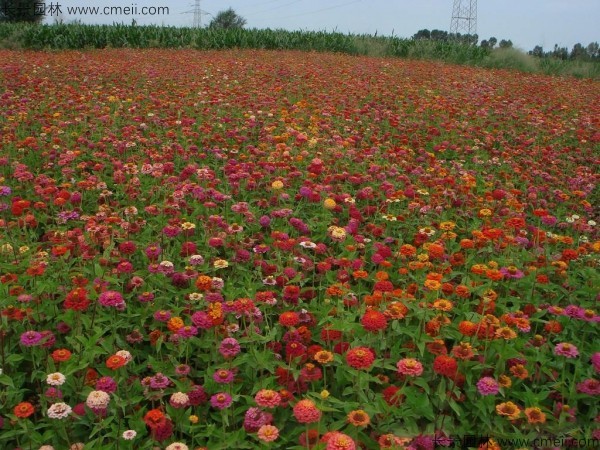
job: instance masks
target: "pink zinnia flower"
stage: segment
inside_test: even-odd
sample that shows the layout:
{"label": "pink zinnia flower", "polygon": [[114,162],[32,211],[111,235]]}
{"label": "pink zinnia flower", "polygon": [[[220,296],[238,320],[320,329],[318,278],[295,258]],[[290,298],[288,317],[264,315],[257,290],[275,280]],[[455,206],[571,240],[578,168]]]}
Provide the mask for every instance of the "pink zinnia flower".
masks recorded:
{"label": "pink zinnia flower", "polygon": [[246,412],[244,416],[244,429],[249,433],[253,433],[257,431],[263,425],[269,424],[272,421],[273,417],[270,413],[262,412],[259,408],[255,407],[250,407]]}
{"label": "pink zinnia flower", "polygon": [[303,423],[311,423],[319,421],[321,417],[321,411],[318,409],[313,401],[306,399],[299,401],[293,408],[293,413],[298,422]]}
{"label": "pink zinnia flower", "polygon": [[560,343],[555,346],[554,350],[554,354],[564,356],[568,358],[573,358],[578,356],[579,354],[577,347],[571,344],[567,343]]}
{"label": "pink zinnia flower", "polygon": [[420,362],[413,358],[405,358],[397,362],[397,370],[399,374],[413,376],[420,376],[423,372],[423,367]]}
{"label": "pink zinnia flower", "polygon": [[240,346],[238,342],[235,338],[226,338],[222,340],[222,341],[219,347],[219,351],[223,356],[228,357],[233,357],[237,355],[241,350]]}
{"label": "pink zinnia flower", "polygon": [[577,392],[584,393],[590,395],[600,395],[600,381],[593,379],[587,379],[582,382],[577,384]]}
{"label": "pink zinnia flower", "polygon": [[480,394],[485,396],[486,395],[496,395],[499,391],[499,384],[494,378],[490,377],[482,377],[477,383],[477,388]]}
{"label": "pink zinnia flower", "polygon": [[258,438],[265,442],[271,442],[277,439],[279,435],[279,430],[277,427],[270,425],[262,425],[259,429],[257,435]]}
{"label": "pink zinnia flower", "polygon": [[280,405],[281,399],[281,395],[277,392],[273,390],[261,389],[255,396],[255,400],[258,405],[262,407],[269,408],[274,408]]}
{"label": "pink zinnia flower", "polygon": [[234,372],[230,370],[222,369],[218,369],[213,375],[213,377],[214,381],[220,384],[227,384],[231,383],[234,379]]}
{"label": "pink zinnia flower", "polygon": [[349,436],[343,433],[335,431],[337,432],[332,432],[327,440],[326,450],[356,450],[356,445],[353,439]]}
{"label": "pink zinnia flower", "polygon": [[211,397],[210,402],[213,407],[219,409],[224,409],[230,406],[232,402],[232,397],[228,394],[223,392],[215,394]]}

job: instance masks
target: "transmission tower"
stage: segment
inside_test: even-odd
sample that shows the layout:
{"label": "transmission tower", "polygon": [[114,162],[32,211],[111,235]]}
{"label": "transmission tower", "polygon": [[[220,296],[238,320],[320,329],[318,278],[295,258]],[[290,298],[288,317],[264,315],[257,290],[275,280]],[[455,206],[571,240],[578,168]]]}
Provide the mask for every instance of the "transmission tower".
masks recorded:
{"label": "transmission tower", "polygon": [[477,32],[477,0],[454,0],[451,24],[450,29],[450,33],[455,35],[462,34],[475,35]]}
{"label": "transmission tower", "polygon": [[183,12],[182,14],[186,14],[193,13],[193,27],[197,28],[201,28],[202,26],[202,16],[205,15],[211,15],[201,9],[201,0],[195,0],[194,2],[193,9],[188,11]]}

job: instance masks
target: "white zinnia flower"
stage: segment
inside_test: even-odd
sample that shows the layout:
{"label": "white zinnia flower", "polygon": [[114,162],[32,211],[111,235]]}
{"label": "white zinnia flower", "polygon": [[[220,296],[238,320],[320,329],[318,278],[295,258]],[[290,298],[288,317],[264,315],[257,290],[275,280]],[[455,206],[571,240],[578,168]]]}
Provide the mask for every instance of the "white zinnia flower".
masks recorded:
{"label": "white zinnia flower", "polygon": [[52,386],[60,386],[65,383],[66,378],[63,374],[59,372],[55,372],[48,375],[46,380],[47,384],[51,385]]}
{"label": "white zinnia flower", "polygon": [[69,416],[73,409],[67,404],[63,402],[55,403],[50,406],[47,411],[47,417],[53,419],[63,419]]}

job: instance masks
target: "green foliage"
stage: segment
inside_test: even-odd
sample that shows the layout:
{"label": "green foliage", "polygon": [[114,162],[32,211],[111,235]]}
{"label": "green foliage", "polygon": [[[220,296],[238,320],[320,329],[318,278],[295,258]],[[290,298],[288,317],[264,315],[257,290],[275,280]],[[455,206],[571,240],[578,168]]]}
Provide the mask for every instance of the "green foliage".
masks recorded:
{"label": "green foliage", "polygon": [[0,22],[20,23],[19,22],[37,23],[41,22],[44,16],[43,11],[43,3],[36,0],[0,0]]}
{"label": "green foliage", "polygon": [[243,28],[246,23],[245,19],[237,14],[231,7],[229,9],[219,12],[212,20],[209,25],[209,28],[232,29]]}

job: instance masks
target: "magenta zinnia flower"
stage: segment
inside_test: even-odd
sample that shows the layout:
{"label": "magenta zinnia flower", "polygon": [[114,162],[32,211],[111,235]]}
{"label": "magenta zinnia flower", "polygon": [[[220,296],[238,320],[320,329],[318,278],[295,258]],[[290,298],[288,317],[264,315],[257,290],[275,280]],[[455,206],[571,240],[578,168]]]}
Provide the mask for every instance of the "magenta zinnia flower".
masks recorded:
{"label": "magenta zinnia flower", "polygon": [[600,352],[597,352],[592,355],[591,360],[593,366],[596,372],[599,373],[600,371]]}
{"label": "magenta zinnia flower", "polygon": [[234,375],[233,371],[224,369],[218,369],[213,375],[213,379],[218,383],[223,384],[227,384],[231,383],[234,379]]}
{"label": "magenta zinnia flower", "polygon": [[240,352],[241,348],[238,342],[235,338],[226,338],[222,340],[219,348],[219,352],[226,357],[234,357]]}
{"label": "magenta zinnia flower", "polygon": [[568,358],[573,358],[578,356],[579,354],[577,347],[571,344],[567,343],[560,343],[555,346],[554,350],[554,354],[564,356]]}
{"label": "magenta zinnia flower", "polygon": [[104,291],[98,298],[99,302],[102,306],[111,307],[120,307],[124,306],[124,301],[123,297],[119,292],[113,291]]}
{"label": "magenta zinnia flower", "polygon": [[518,269],[514,266],[511,266],[507,267],[503,267],[499,270],[504,276],[506,278],[514,279],[518,279],[523,278],[524,274],[523,272]]}
{"label": "magenta zinnia flower", "polygon": [[163,389],[169,386],[171,383],[168,377],[165,376],[161,373],[157,373],[155,376],[151,377],[150,382],[150,387],[153,389]]}
{"label": "magenta zinnia flower", "polygon": [[221,392],[211,396],[210,402],[213,407],[219,409],[224,409],[230,406],[232,402],[232,398],[229,394],[222,392]]}
{"label": "magenta zinnia flower", "polygon": [[117,388],[117,384],[113,378],[109,376],[105,376],[98,379],[95,386],[96,390],[111,393],[115,392]]}
{"label": "magenta zinnia flower", "polygon": [[600,381],[593,379],[587,379],[582,382],[577,384],[577,392],[584,393],[590,395],[600,395]]}
{"label": "magenta zinnia flower", "polygon": [[499,384],[494,378],[490,377],[482,377],[477,383],[477,388],[480,394],[485,396],[486,395],[496,395],[499,391]]}
{"label": "magenta zinnia flower", "polygon": [[21,334],[20,339],[21,344],[28,347],[37,345],[41,340],[43,336],[42,334],[36,331],[28,331]]}

